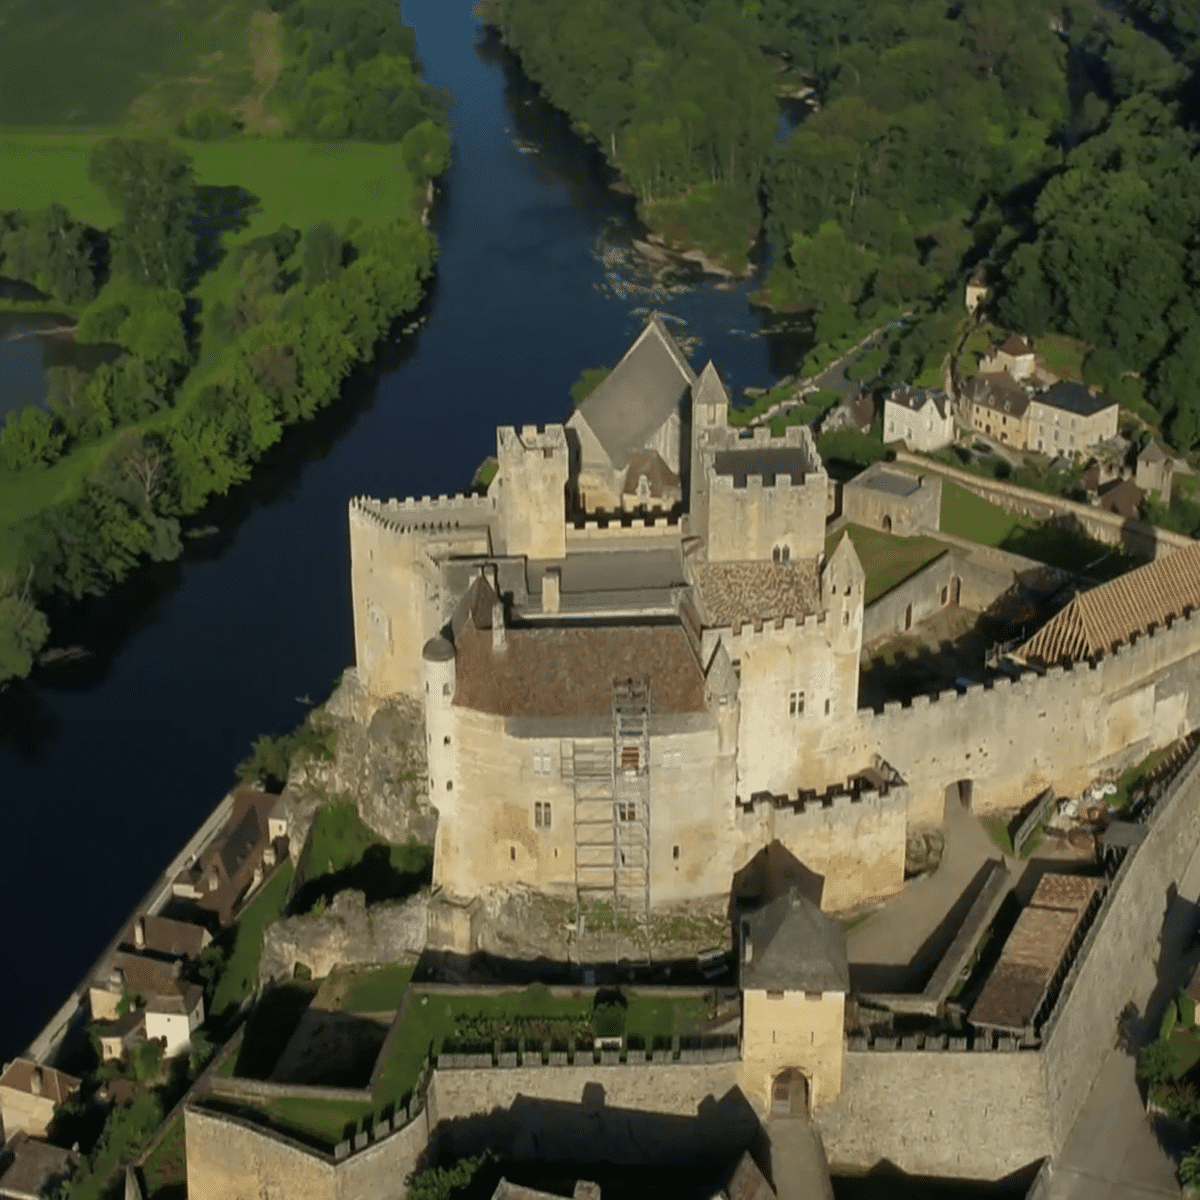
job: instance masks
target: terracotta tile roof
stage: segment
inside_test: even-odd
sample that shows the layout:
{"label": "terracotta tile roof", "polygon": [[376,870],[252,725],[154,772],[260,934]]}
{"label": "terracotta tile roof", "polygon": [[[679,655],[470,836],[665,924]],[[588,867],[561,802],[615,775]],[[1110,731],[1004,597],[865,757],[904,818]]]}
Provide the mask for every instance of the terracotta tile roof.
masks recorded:
{"label": "terracotta tile roof", "polygon": [[619,679],[650,680],[652,711],[663,713],[697,713],[706,711],[704,677],[682,625],[566,626],[509,627],[506,650],[493,651],[490,618],[486,632],[468,619],[458,636],[455,705],[496,715],[531,717],[579,717],[611,714],[613,682]]}
{"label": "terracotta tile roof", "polygon": [[815,562],[781,565],[761,562],[697,563],[693,570],[697,594],[708,626],[719,628],[737,627],[744,624],[778,620],[787,616],[800,618],[820,611],[820,584]]}
{"label": "terracotta tile roof", "polygon": [[1030,901],[1030,907],[1081,911],[1087,908],[1100,885],[1099,880],[1087,876],[1057,873],[1047,873],[1040,880]]}
{"label": "terracotta tile roof", "polygon": [[999,352],[1015,357],[1033,354],[1033,347],[1023,338],[1016,334],[1012,334],[999,346]]}
{"label": "terracotta tile roof", "polygon": [[57,1105],[78,1092],[81,1083],[79,1079],[48,1066],[39,1066],[33,1060],[21,1058],[13,1061],[0,1077],[0,1086],[29,1094],[33,1093],[32,1079],[35,1070],[41,1073],[41,1095]]}
{"label": "terracotta tile roof", "polygon": [[1168,618],[1182,616],[1185,610],[1200,608],[1200,543],[1176,551],[1078,595],[1016,652],[1018,657],[1045,665],[1085,661],[1110,652],[1114,647],[1128,642],[1134,635],[1146,632],[1151,625],[1163,625]]}
{"label": "terracotta tile roof", "polygon": [[179,962],[167,962],[138,954],[119,951],[114,955],[113,969],[121,972],[121,983],[123,988],[135,994],[148,997],[153,996],[179,994],[182,984],[179,978]]}
{"label": "terracotta tile roof", "polygon": [[993,970],[979,998],[970,1013],[970,1023],[979,1026],[1012,1030],[1023,1030],[1036,1012],[1046,988],[1046,974],[1040,967],[1009,962],[1002,959]]}
{"label": "terracotta tile roof", "polygon": [[196,957],[211,939],[205,927],[196,924],[151,914],[147,914],[136,919],[126,930],[123,945],[130,948],[137,947],[137,922],[141,921],[144,940],[144,948],[147,952],[180,958]]}

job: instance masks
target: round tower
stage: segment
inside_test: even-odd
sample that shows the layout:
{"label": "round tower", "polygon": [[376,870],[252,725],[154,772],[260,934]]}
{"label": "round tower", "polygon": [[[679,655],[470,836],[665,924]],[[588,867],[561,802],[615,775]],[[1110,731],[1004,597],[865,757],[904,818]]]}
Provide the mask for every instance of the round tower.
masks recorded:
{"label": "round tower", "polygon": [[453,705],[456,683],[456,666],[455,649],[448,639],[439,635],[426,641],[421,654],[424,679],[424,698],[430,801],[438,807],[444,802],[447,792],[454,792],[455,760]]}

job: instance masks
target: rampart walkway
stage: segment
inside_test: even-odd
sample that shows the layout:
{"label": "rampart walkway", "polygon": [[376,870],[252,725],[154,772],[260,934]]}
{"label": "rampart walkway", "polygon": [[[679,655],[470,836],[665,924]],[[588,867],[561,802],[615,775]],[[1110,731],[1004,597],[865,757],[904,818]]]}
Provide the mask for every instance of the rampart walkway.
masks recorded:
{"label": "rampart walkway", "polygon": [[834,1200],[829,1170],[820,1136],[809,1120],[804,1117],[771,1117],[765,1125],[770,1147],[773,1182],[778,1200]]}

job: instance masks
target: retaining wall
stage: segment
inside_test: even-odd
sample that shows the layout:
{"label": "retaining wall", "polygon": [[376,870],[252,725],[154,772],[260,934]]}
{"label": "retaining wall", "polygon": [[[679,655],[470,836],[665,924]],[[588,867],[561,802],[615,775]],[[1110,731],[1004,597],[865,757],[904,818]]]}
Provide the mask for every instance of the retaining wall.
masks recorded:
{"label": "retaining wall", "polygon": [[1043,521],[1070,518],[1075,519],[1089,536],[1103,543],[1120,546],[1128,552],[1150,558],[1156,558],[1193,543],[1191,539],[1140,521],[1129,521],[1099,508],[995,480],[988,479],[903,451],[897,451],[896,460],[936,473],[953,480],[974,493],[1010,512],[1017,512]]}
{"label": "retaining wall", "polygon": [[1156,960],[1163,920],[1174,889],[1200,855],[1200,753],[1196,751],[1152,813],[1144,841],[1128,852],[1064,983],[1058,1001],[1042,1035],[1043,1049],[1040,1055],[1054,1150],[1060,1148],[1080,1111],[1115,1033],[1118,1014],[1131,997],[1139,971]]}
{"label": "retaining wall", "polygon": [[832,1166],[869,1169],[884,1158],[908,1173],[996,1180],[1030,1165],[1053,1151],[1038,1053],[1016,1051],[983,1053],[947,1050],[848,1050],[845,1056],[841,1097],[813,1117]]}

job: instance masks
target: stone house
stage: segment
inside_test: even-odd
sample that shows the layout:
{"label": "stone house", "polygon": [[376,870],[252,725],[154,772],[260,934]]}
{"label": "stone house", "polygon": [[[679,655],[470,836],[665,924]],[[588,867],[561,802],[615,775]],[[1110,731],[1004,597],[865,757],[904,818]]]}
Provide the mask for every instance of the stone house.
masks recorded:
{"label": "stone house", "polygon": [[1135,521],[1140,519],[1144,492],[1132,478],[1127,478],[1100,489],[1098,496],[1098,504],[1101,509],[1114,514],[1127,521]]}
{"label": "stone house", "polygon": [[175,994],[180,988],[182,960],[163,960],[124,951],[117,951],[107,969],[96,976],[89,985],[89,1001],[92,1019],[100,1021],[117,1021],[122,1015],[118,1010],[122,999],[127,996],[133,998]]}
{"label": "stone house", "polygon": [[178,984],[170,993],[152,996],[146,1006],[144,1015],[147,1040],[158,1040],[162,1042],[165,1056],[169,1058],[189,1049],[191,1035],[204,1021],[203,990],[196,984]]}
{"label": "stone house", "polygon": [[287,826],[280,797],[243,787],[235,793],[231,816],[223,830],[177,878],[173,886],[175,897],[193,900],[200,909],[213,913],[222,925],[230,924],[238,908],[287,854],[286,834]]}
{"label": "stone house", "polygon": [[942,484],[940,476],[932,473],[921,475],[884,463],[875,463],[846,483],[842,490],[842,513],[848,522],[900,536],[911,536],[923,531],[933,531],[940,528],[941,495]]}
{"label": "stone house", "polygon": [[27,1058],[20,1058],[8,1064],[0,1075],[0,1118],[6,1137],[21,1131],[38,1138],[45,1135],[58,1105],[78,1094],[81,1084],[80,1080],[48,1066],[43,1066]]}
{"label": "stone house", "polygon": [[568,419],[565,426],[572,462],[571,479],[579,507],[583,512],[672,511],[682,502],[680,447],[684,400],[698,381],[688,361],[656,315],[618,364]]}
{"label": "stone house", "polygon": [[98,1038],[102,1062],[119,1061],[124,1058],[126,1052],[146,1037],[146,1014],[143,1008],[133,1008],[124,1015],[111,1022],[106,1022],[98,1026]]}
{"label": "stone house", "polygon": [[1034,348],[1026,339],[1013,333],[1002,343],[993,349],[980,360],[980,373],[1005,373],[1018,382],[1028,380],[1035,373],[1036,359]]}
{"label": "stone house", "polygon": [[903,440],[910,450],[929,452],[953,443],[955,436],[952,406],[945,392],[940,389],[916,388],[906,385],[894,390],[884,401],[884,442]]}
{"label": "stone house", "polygon": [[965,393],[963,411],[970,429],[1018,449],[1025,449],[1031,394],[1006,371],[982,372],[970,381]]}
{"label": "stone house", "polygon": [[1023,448],[1051,454],[1066,454],[1077,453],[1117,435],[1119,409],[1116,401],[1076,382],[1062,381],[1031,397],[1026,422],[1026,441],[1021,444]]}
{"label": "stone house", "polygon": [[29,1137],[19,1131],[0,1154],[0,1200],[44,1200],[59,1194],[62,1186],[72,1175],[79,1161],[78,1154]]}
{"label": "stone house", "polygon": [[975,270],[967,282],[965,289],[965,306],[968,313],[974,315],[982,302],[987,298],[989,291],[986,272],[984,268],[980,267]]}
{"label": "stone house", "polygon": [[795,886],[759,910],[742,918],[740,932],[740,981],[743,1010],[743,1091],[760,1112],[807,1113],[834,1102],[841,1092],[845,998],[850,989],[845,927],[827,915]]}
{"label": "stone house", "polygon": [[124,934],[121,947],[137,953],[172,959],[194,959],[212,942],[211,932],[202,925],[153,914],[143,914],[136,917]]}
{"label": "stone house", "polygon": [[1136,485],[1161,503],[1170,503],[1171,496],[1174,462],[1161,448],[1152,437],[1137,455],[1135,477]]}

